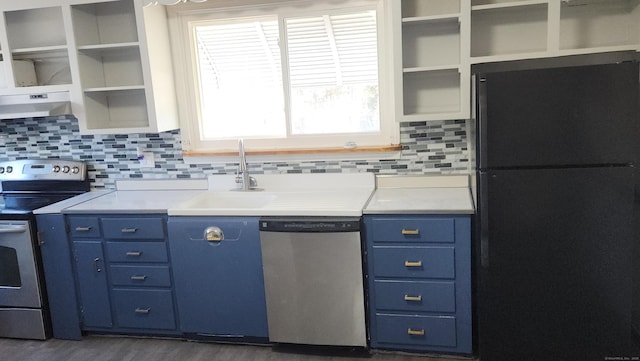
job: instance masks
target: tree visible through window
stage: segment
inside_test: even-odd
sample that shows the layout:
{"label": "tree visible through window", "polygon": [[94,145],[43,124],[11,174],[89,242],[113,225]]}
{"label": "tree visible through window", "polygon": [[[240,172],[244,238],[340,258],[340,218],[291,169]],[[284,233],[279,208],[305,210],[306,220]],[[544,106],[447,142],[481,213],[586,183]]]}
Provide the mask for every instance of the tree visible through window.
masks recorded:
{"label": "tree visible through window", "polygon": [[244,137],[269,138],[282,138],[320,134],[376,133],[380,130],[376,12],[370,9],[312,16],[278,18],[274,16],[204,21],[194,26],[193,34],[197,50],[197,68],[200,95],[201,137],[208,140]]}

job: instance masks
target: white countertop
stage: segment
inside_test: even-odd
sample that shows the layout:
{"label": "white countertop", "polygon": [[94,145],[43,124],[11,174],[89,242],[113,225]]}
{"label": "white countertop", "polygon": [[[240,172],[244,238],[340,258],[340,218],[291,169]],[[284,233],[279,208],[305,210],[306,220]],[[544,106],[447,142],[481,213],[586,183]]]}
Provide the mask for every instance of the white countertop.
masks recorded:
{"label": "white countertop", "polygon": [[161,213],[166,213],[167,209],[183,201],[197,196],[207,191],[197,190],[151,190],[147,191],[116,191],[64,209],[61,211],[64,213]]}
{"label": "white countertop", "polygon": [[61,213],[65,209],[76,205],[113,192],[113,190],[100,190],[98,191],[93,191],[81,194],[71,198],[37,209],[32,212],[35,214],[52,214]]}
{"label": "white countertop", "polygon": [[381,177],[378,181],[378,186],[363,211],[364,214],[415,213],[442,214],[474,214],[474,208],[467,176],[396,176],[385,179]]}
{"label": "white countertop", "polygon": [[36,214],[55,213],[166,213],[172,216],[360,216],[364,214],[402,213],[474,214],[474,208],[468,184],[468,176],[375,176],[371,173],[293,174],[256,175],[259,186],[265,190],[242,192],[231,191],[235,186],[233,175],[211,176],[207,179],[193,180],[137,180],[117,182],[117,191],[94,191],[36,210]]}
{"label": "white countertop", "polygon": [[166,213],[168,208],[207,191],[208,183],[206,179],[198,180],[124,180],[116,182],[116,190],[74,205],[66,207],[60,210],[64,213]]}

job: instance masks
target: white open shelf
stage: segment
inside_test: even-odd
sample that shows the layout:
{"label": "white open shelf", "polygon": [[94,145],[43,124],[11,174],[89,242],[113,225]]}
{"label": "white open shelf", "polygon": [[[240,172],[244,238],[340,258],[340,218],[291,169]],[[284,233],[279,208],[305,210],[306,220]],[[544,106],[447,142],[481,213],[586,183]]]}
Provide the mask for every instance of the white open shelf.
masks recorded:
{"label": "white open shelf", "polygon": [[490,56],[521,53],[526,54],[547,51],[548,27],[548,4],[537,2],[526,6],[493,7],[481,10],[473,10],[471,16],[471,57]]}

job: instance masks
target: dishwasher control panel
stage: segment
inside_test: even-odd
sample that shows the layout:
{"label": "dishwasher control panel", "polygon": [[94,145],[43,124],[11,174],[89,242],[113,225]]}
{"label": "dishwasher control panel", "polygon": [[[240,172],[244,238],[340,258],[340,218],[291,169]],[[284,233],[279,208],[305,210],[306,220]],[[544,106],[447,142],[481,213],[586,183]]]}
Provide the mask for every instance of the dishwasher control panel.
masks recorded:
{"label": "dishwasher control panel", "polygon": [[265,232],[300,232],[317,233],[340,232],[359,232],[361,221],[359,217],[262,217],[259,222],[260,231]]}

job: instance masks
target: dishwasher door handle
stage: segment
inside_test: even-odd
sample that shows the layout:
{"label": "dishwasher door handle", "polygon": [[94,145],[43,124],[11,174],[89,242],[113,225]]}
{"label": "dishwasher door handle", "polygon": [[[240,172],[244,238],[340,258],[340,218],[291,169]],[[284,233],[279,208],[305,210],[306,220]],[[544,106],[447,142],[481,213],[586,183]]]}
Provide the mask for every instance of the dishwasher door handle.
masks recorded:
{"label": "dishwasher door handle", "polygon": [[221,228],[215,226],[211,226],[211,227],[206,228],[204,232],[204,237],[206,241],[211,242],[220,242],[225,239],[224,238],[224,233]]}

